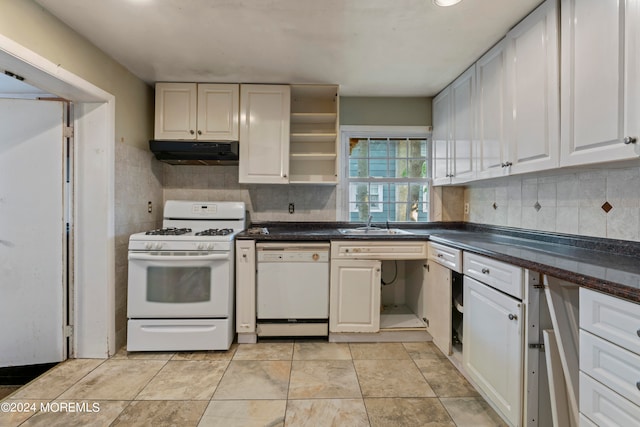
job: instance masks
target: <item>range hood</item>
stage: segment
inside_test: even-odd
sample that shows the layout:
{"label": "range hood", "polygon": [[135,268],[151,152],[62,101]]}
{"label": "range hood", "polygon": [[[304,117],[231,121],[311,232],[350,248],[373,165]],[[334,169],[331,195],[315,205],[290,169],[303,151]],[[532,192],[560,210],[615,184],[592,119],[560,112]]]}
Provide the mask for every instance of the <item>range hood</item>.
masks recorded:
{"label": "range hood", "polygon": [[150,150],[154,153],[157,159],[166,163],[177,165],[231,165],[238,164],[238,141],[232,141],[209,142],[187,141],[168,141],[150,140],[149,143]]}

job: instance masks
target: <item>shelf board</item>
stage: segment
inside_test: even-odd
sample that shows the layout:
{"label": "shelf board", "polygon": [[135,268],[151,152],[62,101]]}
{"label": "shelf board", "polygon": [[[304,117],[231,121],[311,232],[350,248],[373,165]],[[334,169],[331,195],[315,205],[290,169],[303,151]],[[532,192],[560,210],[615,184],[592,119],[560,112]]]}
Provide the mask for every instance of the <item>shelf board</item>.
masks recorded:
{"label": "shelf board", "polygon": [[331,123],[335,123],[337,117],[337,113],[333,112],[326,113],[306,112],[291,112],[291,123],[310,123],[308,124],[319,123],[326,124]]}
{"label": "shelf board", "polygon": [[311,160],[309,161],[324,160],[335,160],[337,156],[335,153],[290,153],[291,160],[302,160],[306,161]]}
{"label": "shelf board", "polygon": [[335,133],[290,133],[290,142],[328,142],[335,141],[337,134]]}
{"label": "shelf board", "polygon": [[333,175],[290,175],[289,183],[294,184],[310,184],[333,185],[337,185],[337,178]]}

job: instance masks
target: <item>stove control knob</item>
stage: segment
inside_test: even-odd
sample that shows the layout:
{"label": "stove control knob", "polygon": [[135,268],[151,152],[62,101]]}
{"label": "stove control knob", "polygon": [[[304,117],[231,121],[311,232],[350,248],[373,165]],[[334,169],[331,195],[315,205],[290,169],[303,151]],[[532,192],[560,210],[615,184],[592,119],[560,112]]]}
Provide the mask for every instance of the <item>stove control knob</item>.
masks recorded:
{"label": "stove control knob", "polygon": [[214,249],[214,243],[210,243],[207,245],[207,249],[212,250]]}
{"label": "stove control knob", "polygon": [[154,248],[158,250],[162,248],[163,244],[164,243],[158,242],[156,243]]}
{"label": "stove control knob", "polygon": [[151,242],[147,242],[146,244],[145,242],[145,249],[149,249],[148,250],[152,249],[153,244]]}

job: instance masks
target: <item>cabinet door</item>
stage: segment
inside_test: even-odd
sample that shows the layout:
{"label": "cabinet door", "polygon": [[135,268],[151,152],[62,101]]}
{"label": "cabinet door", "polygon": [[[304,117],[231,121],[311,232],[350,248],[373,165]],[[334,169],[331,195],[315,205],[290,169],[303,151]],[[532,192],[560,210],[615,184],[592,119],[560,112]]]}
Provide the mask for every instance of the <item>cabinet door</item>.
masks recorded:
{"label": "cabinet door", "polygon": [[452,177],[452,183],[457,183],[466,182],[472,179],[475,171],[473,155],[474,121],[474,117],[475,65],[473,65],[451,84],[452,117],[452,146],[453,150],[451,179]]}
{"label": "cabinet door", "polygon": [[371,260],[337,260],[331,262],[330,293],[330,308],[329,327],[331,332],[378,332],[380,320],[381,266],[381,261]]}
{"label": "cabinet door", "polygon": [[239,84],[198,84],[197,138],[204,140],[237,141],[239,136]]}
{"label": "cabinet door", "polygon": [[241,85],[241,98],[239,172],[239,183],[288,183],[289,155],[290,108],[290,86],[276,85]]}
{"label": "cabinet door", "polygon": [[155,139],[164,140],[192,140],[196,139],[197,96],[197,85],[194,83],[156,83],[155,116],[155,124],[154,129]]}
{"label": "cabinet door", "polygon": [[625,80],[624,84],[625,88],[625,103],[624,138],[623,143],[634,141],[632,145],[636,156],[640,156],[640,1],[634,0],[625,2]]}
{"label": "cabinet door", "polygon": [[450,92],[450,87],[446,87],[433,101],[433,122],[432,145],[432,173],[433,185],[441,185],[450,183],[449,158],[449,146],[451,138],[450,131],[451,99]]}
{"label": "cabinet door", "polygon": [[510,172],[515,173],[531,172],[558,167],[559,161],[559,92],[557,0],[548,0],[507,34],[507,72],[508,82],[507,89],[508,103],[510,110],[508,128],[508,136],[510,141],[509,160],[512,164]]}
{"label": "cabinet door", "polygon": [[624,17],[625,1],[618,2],[595,0],[563,0],[561,12],[562,26],[562,121],[563,125],[562,136],[562,165],[577,165],[629,158],[635,156],[633,144],[625,145],[623,139],[625,58],[623,49],[625,33]]}
{"label": "cabinet door", "polygon": [[506,171],[507,150],[508,146],[504,137],[505,101],[505,90],[506,84],[505,76],[506,60],[505,41],[502,40],[481,58],[476,62],[476,94],[477,146],[474,154],[477,160],[476,164],[477,178],[487,178],[504,175]]}
{"label": "cabinet door", "polygon": [[447,268],[437,263],[429,261],[427,272],[423,286],[425,290],[425,317],[427,320],[427,330],[431,335],[433,339],[433,343],[446,355],[450,355],[452,351],[451,347],[452,343],[452,332],[451,309],[452,304],[451,271]]}
{"label": "cabinet door", "polygon": [[236,333],[256,333],[256,249],[254,240],[236,240],[236,277],[235,281],[236,291]]}
{"label": "cabinet door", "polygon": [[512,425],[521,425],[522,397],[523,341],[522,322],[524,309],[521,302],[475,280],[464,276],[463,359],[464,369]]}

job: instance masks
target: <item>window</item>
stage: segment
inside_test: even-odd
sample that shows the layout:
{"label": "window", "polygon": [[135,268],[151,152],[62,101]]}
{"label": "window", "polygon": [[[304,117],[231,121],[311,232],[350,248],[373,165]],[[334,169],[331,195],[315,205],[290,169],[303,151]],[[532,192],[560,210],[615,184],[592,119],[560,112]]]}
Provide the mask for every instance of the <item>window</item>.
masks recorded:
{"label": "window", "polygon": [[410,221],[425,222],[429,220],[429,134],[427,128],[342,126],[343,159],[345,160],[342,170],[341,185],[341,207],[339,204],[339,219],[350,221],[366,222],[371,214],[373,222],[401,222]]}

